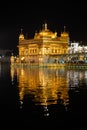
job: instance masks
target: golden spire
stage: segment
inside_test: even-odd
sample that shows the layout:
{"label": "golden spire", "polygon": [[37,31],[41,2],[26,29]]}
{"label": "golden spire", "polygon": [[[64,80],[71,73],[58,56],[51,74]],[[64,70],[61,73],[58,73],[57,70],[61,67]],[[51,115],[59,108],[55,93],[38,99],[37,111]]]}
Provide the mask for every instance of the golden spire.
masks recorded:
{"label": "golden spire", "polygon": [[66,26],[64,26],[64,32],[66,32]]}
{"label": "golden spire", "polygon": [[21,27],[21,35],[23,30]]}
{"label": "golden spire", "polygon": [[45,30],[47,30],[47,23],[45,23],[45,24],[44,27],[45,25]]}
{"label": "golden spire", "polygon": [[45,30],[46,32],[47,28],[47,23],[46,23],[44,24],[43,25],[43,30]]}

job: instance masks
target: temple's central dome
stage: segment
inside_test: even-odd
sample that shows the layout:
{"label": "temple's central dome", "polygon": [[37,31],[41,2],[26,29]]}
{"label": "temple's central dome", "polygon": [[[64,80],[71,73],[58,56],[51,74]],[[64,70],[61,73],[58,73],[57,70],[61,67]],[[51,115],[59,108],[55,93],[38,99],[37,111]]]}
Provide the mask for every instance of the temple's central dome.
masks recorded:
{"label": "temple's central dome", "polygon": [[42,30],[39,31],[39,33],[35,33],[35,38],[56,38],[57,36],[57,32],[54,33],[47,28],[47,24],[45,24],[47,23],[43,24],[43,26]]}

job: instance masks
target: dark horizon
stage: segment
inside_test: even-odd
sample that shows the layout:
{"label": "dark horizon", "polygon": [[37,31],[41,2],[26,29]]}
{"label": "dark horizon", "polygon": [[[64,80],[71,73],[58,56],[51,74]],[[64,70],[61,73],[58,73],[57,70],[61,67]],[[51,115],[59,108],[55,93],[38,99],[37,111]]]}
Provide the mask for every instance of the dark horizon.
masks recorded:
{"label": "dark horizon", "polygon": [[22,27],[24,35],[26,35],[27,34],[29,38],[33,38],[35,31],[38,31],[42,29],[42,26],[44,22],[47,22],[48,26],[48,30],[49,29],[54,32],[56,30],[59,36],[62,31],[63,31],[64,26],[66,26],[66,29],[69,33],[70,37],[70,41],[74,41],[78,42],[83,41],[83,42],[86,46],[87,42],[87,35],[86,37],[87,31],[87,19],[86,10],[86,6],[85,2],[83,5],[81,2],[79,4],[74,2],[68,3],[69,2],[57,4],[56,2],[52,4],[52,2],[49,4],[45,3],[47,2],[41,3],[43,2],[36,3],[32,4],[34,3],[22,3],[21,1],[21,4],[19,3],[12,4],[12,3],[7,6],[6,8],[2,6],[0,10],[0,49],[10,49],[15,50],[17,49],[18,41],[18,37]]}

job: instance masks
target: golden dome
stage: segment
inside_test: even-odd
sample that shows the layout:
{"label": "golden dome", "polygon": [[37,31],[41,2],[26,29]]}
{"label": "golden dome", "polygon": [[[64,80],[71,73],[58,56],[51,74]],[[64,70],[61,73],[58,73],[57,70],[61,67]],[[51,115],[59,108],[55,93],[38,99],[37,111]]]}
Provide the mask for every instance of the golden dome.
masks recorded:
{"label": "golden dome", "polygon": [[64,33],[61,33],[61,37],[68,37],[70,35],[66,32],[62,32]]}
{"label": "golden dome", "polygon": [[19,36],[19,40],[24,40],[24,36],[22,32],[22,30],[21,28],[21,32]]}
{"label": "golden dome", "polygon": [[64,30],[61,34],[61,37],[68,37],[69,35],[66,31],[66,26],[64,26]]}
{"label": "golden dome", "polygon": [[35,38],[55,38],[57,36],[57,32],[54,33],[50,31],[47,27],[47,23],[43,24],[43,27],[41,31],[38,31],[40,32],[35,34]]}

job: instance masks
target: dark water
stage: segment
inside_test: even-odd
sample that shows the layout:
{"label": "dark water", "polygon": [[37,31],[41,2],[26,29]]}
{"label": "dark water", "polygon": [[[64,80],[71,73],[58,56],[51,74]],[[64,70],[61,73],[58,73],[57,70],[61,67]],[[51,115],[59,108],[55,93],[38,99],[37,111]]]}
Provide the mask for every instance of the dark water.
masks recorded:
{"label": "dark water", "polygon": [[87,70],[80,69],[78,70],[69,70],[62,68],[54,69],[56,68],[42,68],[34,67],[30,68],[26,67],[11,67],[10,64],[1,64],[0,67],[0,124],[4,123],[3,128],[7,123],[7,126],[14,128],[26,128],[30,129],[33,128],[37,129],[38,128],[42,129],[45,128],[50,129],[48,128],[61,129],[70,129],[68,130],[82,129],[87,128]]}

